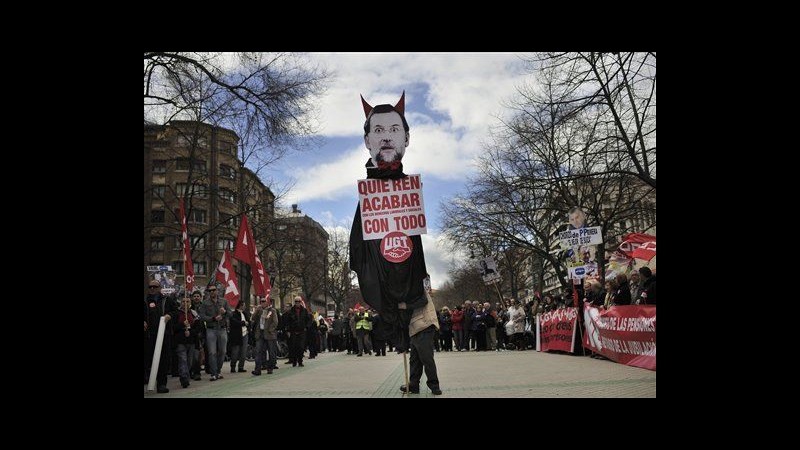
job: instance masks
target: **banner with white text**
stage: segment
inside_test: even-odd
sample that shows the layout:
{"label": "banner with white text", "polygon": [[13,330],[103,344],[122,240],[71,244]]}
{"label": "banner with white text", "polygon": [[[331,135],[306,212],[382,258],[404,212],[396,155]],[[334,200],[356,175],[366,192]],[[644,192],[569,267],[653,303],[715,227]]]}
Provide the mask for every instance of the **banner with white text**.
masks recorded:
{"label": "banner with white text", "polygon": [[419,174],[413,174],[401,179],[362,179],[357,182],[359,197],[363,236],[364,240],[382,239],[388,234],[395,231],[403,233],[408,236],[427,234],[425,211],[421,185],[421,178]]}
{"label": "banner with white text", "polygon": [[577,308],[571,307],[566,308],[561,308],[542,314],[539,321],[540,351],[545,351],[556,350],[568,352],[572,352],[574,345],[577,317],[578,312]]}
{"label": "banner with white text", "polygon": [[607,310],[589,306],[585,302],[584,309],[585,328],[584,346],[616,362],[624,364],[656,371],[656,305],[626,305],[614,306]]}

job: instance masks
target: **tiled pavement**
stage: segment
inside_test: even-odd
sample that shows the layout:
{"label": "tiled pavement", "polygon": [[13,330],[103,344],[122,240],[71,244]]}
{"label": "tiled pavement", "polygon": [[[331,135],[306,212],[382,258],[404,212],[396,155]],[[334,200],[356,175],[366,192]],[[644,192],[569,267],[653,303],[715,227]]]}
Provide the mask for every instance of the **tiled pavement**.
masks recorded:
{"label": "tiled pavement", "polygon": [[[602,360],[558,354],[543,353],[527,351],[484,352],[440,352],[435,355],[443,396],[433,396],[425,384],[426,376],[422,377],[419,395],[411,394],[408,398],[489,397],[517,398],[528,397],[656,397],[656,372]],[[230,367],[227,362],[223,369],[224,379],[211,382],[204,372],[202,381],[192,381],[188,388],[181,388],[178,378],[169,377],[170,392],[166,394],[145,391],[144,398],[196,397],[405,397],[398,389],[404,382],[403,356],[388,352],[386,357],[365,356],[359,357],[340,353],[322,353],[312,360],[304,359],[305,367],[293,367],[278,360],[280,369],[269,375],[263,370],[261,376],[252,376],[253,362],[246,362],[247,373],[229,373]]]}

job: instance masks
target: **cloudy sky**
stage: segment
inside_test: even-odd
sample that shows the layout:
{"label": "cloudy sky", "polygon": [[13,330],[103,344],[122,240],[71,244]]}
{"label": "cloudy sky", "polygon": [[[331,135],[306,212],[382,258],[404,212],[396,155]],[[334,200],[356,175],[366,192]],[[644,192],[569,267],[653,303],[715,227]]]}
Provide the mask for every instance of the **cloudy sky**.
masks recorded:
{"label": "cloudy sky", "polygon": [[366,178],[365,163],[370,156],[363,142],[364,115],[359,94],[372,105],[385,103],[396,104],[404,89],[406,93],[406,115],[410,128],[410,144],[403,159],[405,174],[419,173],[422,177],[428,234],[423,236],[426,261],[434,288],[439,288],[447,279],[447,271],[455,255],[440,243],[439,204],[463,190],[466,177],[474,171],[473,161],[488,133],[489,127],[497,124],[497,117],[506,115],[501,102],[512,97],[525,76],[519,54],[510,53],[322,53],[308,55],[312,62],[320,62],[336,75],[319,105],[323,145],[319,148],[286,158],[269,174],[279,183],[294,182],[285,202],[286,206],[297,202],[302,212],[318,221],[330,232],[337,227],[348,236],[358,199],[355,180]]}

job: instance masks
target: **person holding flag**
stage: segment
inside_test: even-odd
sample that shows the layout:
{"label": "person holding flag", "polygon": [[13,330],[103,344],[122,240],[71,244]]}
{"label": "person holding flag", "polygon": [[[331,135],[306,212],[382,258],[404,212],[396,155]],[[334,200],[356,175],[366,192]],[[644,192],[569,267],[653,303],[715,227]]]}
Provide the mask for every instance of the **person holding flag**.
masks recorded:
{"label": "person holding flag", "polygon": [[205,322],[206,328],[206,340],[208,348],[208,363],[211,373],[210,381],[215,381],[223,378],[221,372],[227,347],[228,336],[227,331],[228,321],[232,313],[230,305],[225,301],[220,301],[217,294],[217,288],[216,284],[210,284],[206,289],[209,293],[208,297],[204,299],[199,309],[200,318]]}

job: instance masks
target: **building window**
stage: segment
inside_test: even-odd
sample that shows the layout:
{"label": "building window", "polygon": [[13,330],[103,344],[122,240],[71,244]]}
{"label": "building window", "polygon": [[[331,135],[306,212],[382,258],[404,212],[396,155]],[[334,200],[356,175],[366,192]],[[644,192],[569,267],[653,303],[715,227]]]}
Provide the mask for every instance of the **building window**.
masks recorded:
{"label": "building window", "polygon": [[194,249],[200,250],[204,250],[205,248],[205,237],[190,236],[190,243]]}
{"label": "building window", "polygon": [[164,249],[164,237],[151,237],[151,250],[154,251],[163,251]]}
{"label": "building window", "polygon": [[206,275],[206,262],[204,261],[200,261],[198,262],[193,262],[194,271],[195,275]]}
{"label": "building window", "polygon": [[152,210],[151,213],[151,223],[164,223],[165,217],[165,211],[163,210]]}
{"label": "building window", "polygon": [[152,172],[155,173],[165,173],[166,171],[166,160],[153,160],[152,163]]}
{"label": "building window", "polygon": [[236,179],[236,171],[230,166],[221,163],[219,173],[220,177],[232,179]]}
{"label": "building window", "polygon": [[208,172],[207,171],[206,162],[203,160],[194,160],[193,164],[193,168],[195,172],[204,174]]}
{"label": "building window", "polygon": [[223,142],[219,142],[219,151],[222,153],[230,154],[231,155],[236,156],[235,151],[235,147],[230,143],[222,141]]}
{"label": "building window", "polygon": [[207,223],[206,216],[207,218],[207,214],[206,210],[197,209],[193,209],[190,214],[188,220],[189,222],[200,223],[204,224]]}
{"label": "building window", "polygon": [[[201,250],[205,249],[205,237],[199,238],[198,240],[198,236],[190,235],[189,238],[190,247],[194,250]],[[175,240],[175,250],[183,250],[183,241],[182,234],[177,234]]]}
{"label": "building window", "polygon": [[183,275],[184,273],[184,263],[181,259],[177,261],[173,261],[172,265],[177,275]]}
{"label": "building window", "polygon": [[229,189],[225,188],[220,188],[219,191],[219,195],[221,199],[227,200],[234,203],[236,202],[236,196],[235,192]]}
{"label": "building window", "polygon": [[165,195],[166,191],[166,186],[164,185],[153,185],[152,190],[152,195],[153,199],[163,199]]}
{"label": "building window", "polygon": [[235,240],[236,239],[228,238],[218,238],[218,244],[217,248],[220,250],[224,250],[226,249],[230,250],[234,250]]}
{"label": "building window", "polygon": [[229,226],[238,227],[239,223],[239,216],[233,216],[230,214],[219,212],[218,217],[219,224],[223,226]]}
{"label": "building window", "polygon": [[207,198],[208,188],[206,185],[198,184],[192,184],[191,190],[188,188],[186,183],[176,183],[176,192],[179,197],[185,197],[188,195],[195,196],[199,198]]}
{"label": "building window", "polygon": [[187,158],[177,158],[176,163],[176,171],[188,171],[190,166],[189,165],[189,159]]}

